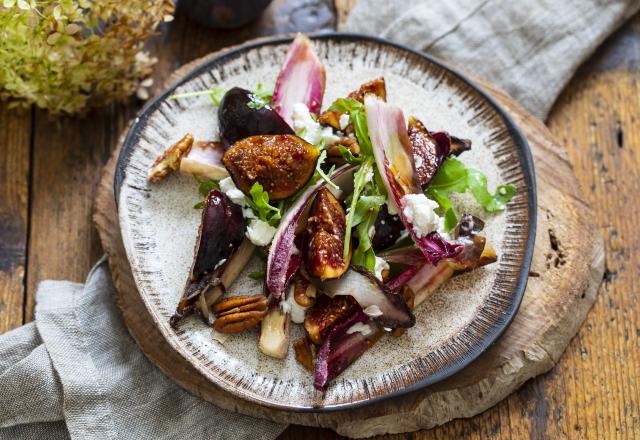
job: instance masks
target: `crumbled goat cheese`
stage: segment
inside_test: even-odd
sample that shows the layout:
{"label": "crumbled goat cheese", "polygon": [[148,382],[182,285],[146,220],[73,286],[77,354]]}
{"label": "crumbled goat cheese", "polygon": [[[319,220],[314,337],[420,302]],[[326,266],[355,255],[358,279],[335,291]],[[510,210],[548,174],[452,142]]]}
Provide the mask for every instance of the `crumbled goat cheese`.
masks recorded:
{"label": "crumbled goat cheese", "polygon": [[422,167],[423,163],[423,159],[420,155],[416,154],[413,155],[415,167],[416,169]]}
{"label": "crumbled goat cheese", "polygon": [[438,228],[439,222],[439,217],[433,210],[439,207],[437,203],[429,199],[423,194],[407,194],[402,198],[403,213],[406,218],[412,225],[417,238],[422,238]]}
{"label": "crumbled goat cheese", "polygon": [[305,318],[305,314],[306,308],[298,304],[295,300],[293,292],[293,285],[291,285],[286,301],[281,301],[281,310],[285,313],[289,313],[291,318],[292,322],[299,324],[303,323]]}
{"label": "crumbled goat cheese", "polygon": [[349,114],[344,113],[346,114],[341,114],[339,118],[339,124],[340,130],[345,130],[349,124],[350,120],[350,118]]}
{"label": "crumbled goat cheese", "polygon": [[314,145],[319,145],[324,139],[324,145],[328,146],[333,144],[339,140],[339,136],[335,136],[331,127],[322,127],[317,121],[313,119],[307,107],[304,103],[296,103],[293,107],[292,120],[295,133],[304,140]]}
{"label": "crumbled goat cheese", "polygon": [[385,270],[389,270],[390,268],[389,264],[382,258],[376,256],[375,259],[375,267],[374,271],[376,278],[377,278],[382,281],[382,272]]}
{"label": "crumbled goat cheese", "polygon": [[346,332],[348,334],[352,334],[358,332],[362,334],[363,336],[367,336],[373,332],[372,328],[367,324],[361,323],[363,322],[358,322],[351,326]]}
{"label": "crumbled goat cheese", "polygon": [[252,219],[247,227],[246,234],[247,238],[254,244],[258,246],[265,246],[271,243],[276,231],[276,228],[271,226],[267,223],[258,219]]}
{"label": "crumbled goat cheese", "polygon": [[364,313],[373,318],[381,316],[383,314],[381,310],[377,305],[374,304],[367,307],[363,310]]}
{"label": "crumbled goat cheese", "polygon": [[232,202],[242,207],[246,206],[245,196],[243,192],[237,188],[231,177],[227,177],[219,181],[220,189],[223,193],[227,195]]}

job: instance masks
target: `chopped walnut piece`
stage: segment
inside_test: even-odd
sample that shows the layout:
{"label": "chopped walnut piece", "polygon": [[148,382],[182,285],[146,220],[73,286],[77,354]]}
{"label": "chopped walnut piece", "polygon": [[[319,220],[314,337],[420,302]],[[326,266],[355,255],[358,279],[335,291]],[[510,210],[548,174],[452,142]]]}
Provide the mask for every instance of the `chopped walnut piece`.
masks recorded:
{"label": "chopped walnut piece", "polygon": [[160,155],[156,159],[151,168],[149,175],[149,181],[156,183],[168,176],[173,171],[179,169],[182,158],[184,156],[189,152],[193,144],[193,136],[188,133],[184,137],[167,149]]}

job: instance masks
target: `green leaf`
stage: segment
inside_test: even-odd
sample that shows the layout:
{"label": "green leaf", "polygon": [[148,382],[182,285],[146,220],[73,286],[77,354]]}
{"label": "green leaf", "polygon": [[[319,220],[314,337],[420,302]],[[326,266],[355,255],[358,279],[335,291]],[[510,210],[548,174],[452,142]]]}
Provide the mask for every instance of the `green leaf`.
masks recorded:
{"label": "green leaf", "polygon": [[376,195],[361,195],[357,202],[352,227],[354,227],[360,224],[370,212],[379,211],[380,207],[385,203],[386,199],[384,196]]}
{"label": "green leaf", "polygon": [[251,272],[248,274],[249,278],[253,279],[254,280],[261,280],[265,278],[266,276],[266,271],[262,270],[264,271],[259,271]]}
{"label": "green leaf", "polygon": [[198,210],[203,208],[204,204],[204,201],[200,201],[202,202],[199,202],[193,206],[193,208]]}
{"label": "green leaf", "polygon": [[361,150],[360,155],[363,156],[369,156],[373,154],[373,148],[368,133],[368,129],[364,107],[364,105],[355,99],[343,99],[345,98],[336,100],[330,107],[329,110],[344,113],[348,113]]}
{"label": "green leaf", "polygon": [[255,109],[261,109],[271,101],[274,92],[273,88],[267,88],[263,87],[261,83],[258,83],[256,90],[252,92],[251,97],[251,101],[246,105],[250,108]]}
{"label": "green leaf", "polygon": [[[352,257],[352,264],[365,267],[373,272],[375,269],[375,253],[372,248],[371,238],[369,235],[370,228],[374,226],[377,218],[380,207],[380,205],[377,205],[366,210],[363,217],[356,227],[356,235],[358,239],[358,246],[354,251]],[[363,197],[359,198],[361,202]]]}
{"label": "green leaf", "polygon": [[345,161],[349,164],[354,165],[362,163],[362,162],[364,158],[361,156],[354,156],[349,149],[342,145],[338,145],[338,149],[342,156]]}
{"label": "green leaf", "polygon": [[335,165],[331,167],[328,173],[326,173],[322,170],[321,166],[325,160],[327,156],[326,150],[322,150],[316,164],[315,174],[316,178],[320,178],[326,182],[328,186],[336,190],[340,189],[335,183],[331,181],[331,176],[335,170]]}
{"label": "green leaf", "polygon": [[351,231],[353,224],[357,204],[361,193],[367,182],[367,174],[373,170],[373,157],[368,157],[365,162],[363,162],[359,169],[354,172],[354,187],[351,198],[350,206],[347,213],[346,220],[346,232],[344,245],[343,258],[347,257],[349,253],[351,238]]}
{"label": "green leaf", "polygon": [[281,213],[283,206],[283,202],[279,203],[278,208],[269,204],[269,196],[262,186],[259,182],[255,182],[250,190],[251,197],[245,196],[247,202],[256,213],[260,219],[272,226],[276,226],[279,222],[281,218]]}
{"label": "green leaf", "polygon": [[219,183],[217,181],[210,179],[201,179],[194,175],[194,179],[199,183],[198,191],[202,197],[206,197],[212,189],[220,189]]}
{"label": "green leaf", "polygon": [[488,212],[496,212],[504,210],[508,202],[516,193],[515,186],[508,184],[498,186],[494,195],[489,192],[487,186],[487,178],[481,171],[467,167],[458,159],[454,157],[448,157],[430,183],[426,191],[427,195],[439,204],[441,213],[445,218],[444,227],[449,230],[456,226],[458,219],[449,197],[449,193],[463,193],[469,190],[480,205]]}
{"label": "green leaf", "polygon": [[210,89],[201,91],[190,92],[179,94],[170,95],[169,99],[175,100],[188,98],[202,96],[209,96],[212,101],[214,105],[219,106],[222,99],[226,93],[226,89],[216,86],[215,86]]}
{"label": "green leaf", "polygon": [[364,108],[363,104],[355,99],[347,98],[342,98],[335,101],[329,108],[330,111],[342,113],[350,113],[354,111],[362,110]]}

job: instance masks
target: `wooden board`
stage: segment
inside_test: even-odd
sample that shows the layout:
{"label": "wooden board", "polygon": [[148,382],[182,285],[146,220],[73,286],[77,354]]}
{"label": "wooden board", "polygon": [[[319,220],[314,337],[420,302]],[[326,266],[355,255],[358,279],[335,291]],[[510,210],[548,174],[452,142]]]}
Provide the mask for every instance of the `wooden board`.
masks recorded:
{"label": "wooden board", "polygon": [[[389,432],[403,432],[432,427],[457,417],[468,417],[483,411],[504,398],[528,379],[550,369],[557,361],[593,303],[603,272],[603,248],[589,209],[580,192],[563,149],[554,143],[547,128],[506,95],[487,84],[481,83],[511,114],[523,131],[531,146],[536,164],[539,204],[538,236],[529,285],[519,312],[512,325],[493,347],[463,371],[444,382],[404,397],[383,402],[360,410],[318,415],[286,412],[267,408],[234,399],[203,378],[166,344],[153,325],[135,289],[121,241],[113,197],[113,179],[114,157],[108,164],[98,190],[95,219],[104,248],[109,257],[124,317],[130,331],[148,357],[173,379],[187,389],[220,406],[256,416],[305,425],[330,427],[345,435],[363,437]],[[175,78],[188,71],[191,66],[184,66],[175,73]]]}

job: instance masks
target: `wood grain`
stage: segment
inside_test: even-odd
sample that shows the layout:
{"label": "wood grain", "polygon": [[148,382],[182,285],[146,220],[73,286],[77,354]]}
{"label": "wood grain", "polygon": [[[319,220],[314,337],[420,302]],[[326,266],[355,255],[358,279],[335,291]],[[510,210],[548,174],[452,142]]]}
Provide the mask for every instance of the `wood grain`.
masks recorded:
{"label": "wood grain", "polygon": [[29,175],[31,120],[31,112],[9,109],[7,104],[0,104],[0,173],[0,334],[23,324],[24,283],[27,255],[29,196]]}

